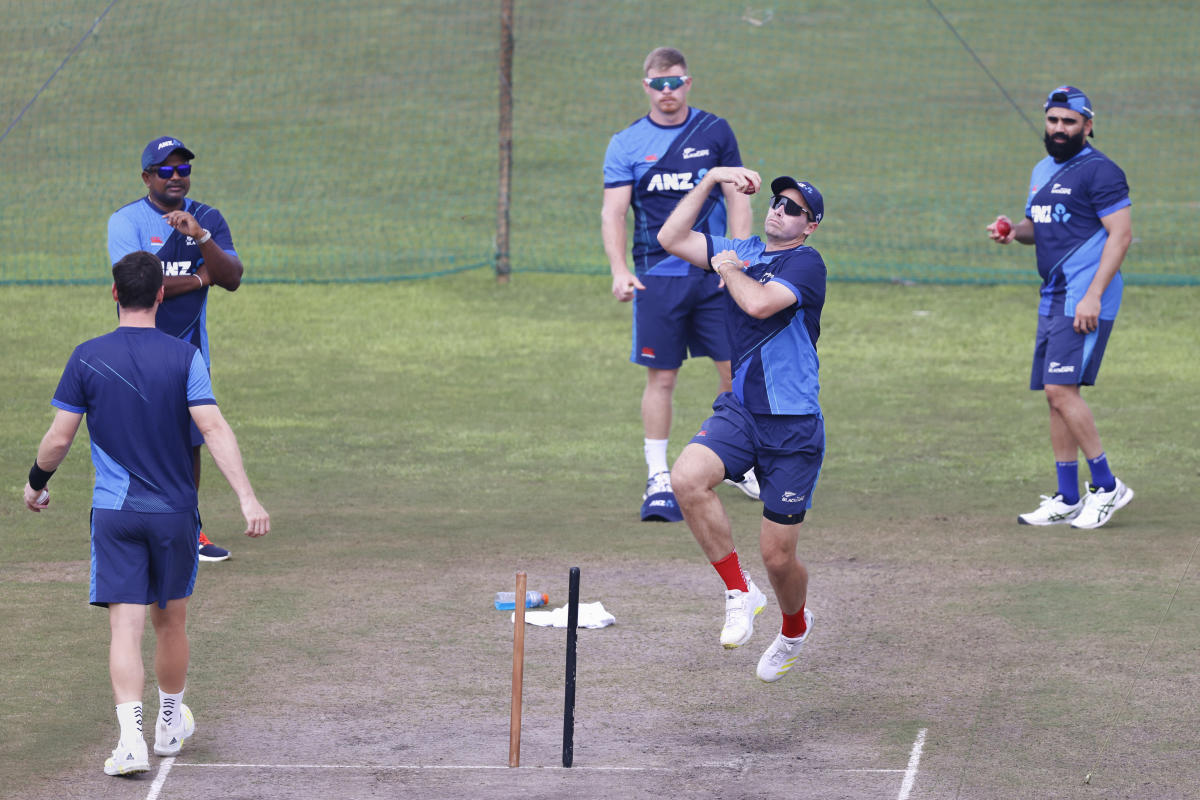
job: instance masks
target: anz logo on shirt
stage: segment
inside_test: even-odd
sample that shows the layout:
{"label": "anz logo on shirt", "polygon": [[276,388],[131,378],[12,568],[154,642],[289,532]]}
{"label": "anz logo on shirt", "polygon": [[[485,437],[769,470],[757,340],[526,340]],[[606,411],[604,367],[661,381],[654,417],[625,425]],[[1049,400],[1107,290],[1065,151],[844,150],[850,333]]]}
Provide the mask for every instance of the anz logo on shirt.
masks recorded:
{"label": "anz logo on shirt", "polygon": [[164,276],[180,276],[189,274],[192,266],[192,261],[162,261],[162,267]]}
{"label": "anz logo on shirt", "polygon": [[1052,205],[1032,205],[1030,208],[1030,218],[1035,223],[1045,223],[1058,222],[1065,223],[1069,221],[1071,215],[1063,204],[1059,203]]}

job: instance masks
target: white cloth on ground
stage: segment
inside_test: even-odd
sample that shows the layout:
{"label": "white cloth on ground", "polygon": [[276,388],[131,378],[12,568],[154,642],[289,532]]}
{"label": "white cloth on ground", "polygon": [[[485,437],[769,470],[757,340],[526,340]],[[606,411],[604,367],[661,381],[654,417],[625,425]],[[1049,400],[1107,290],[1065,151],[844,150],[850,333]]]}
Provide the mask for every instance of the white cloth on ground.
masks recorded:
{"label": "white cloth on ground", "polygon": [[[601,602],[580,603],[578,609],[577,627],[593,629],[602,628],[615,623],[615,617],[605,610]],[[568,610],[566,605],[551,611],[543,610],[526,610],[525,615],[525,623],[544,627],[567,628]],[[515,624],[515,610],[510,618]]]}

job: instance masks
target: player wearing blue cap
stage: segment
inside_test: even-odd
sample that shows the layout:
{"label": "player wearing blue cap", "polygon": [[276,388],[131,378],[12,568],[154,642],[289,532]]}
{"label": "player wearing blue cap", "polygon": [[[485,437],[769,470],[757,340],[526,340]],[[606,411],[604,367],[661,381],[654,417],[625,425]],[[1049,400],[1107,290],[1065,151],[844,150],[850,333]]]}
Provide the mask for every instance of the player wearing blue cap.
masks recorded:
{"label": "player wearing blue cap", "polygon": [[269,516],[257,499],[245,473],[236,439],[215,402],[206,364],[195,347],[155,329],[155,314],[164,296],[160,261],[152,253],[134,252],[113,266],[113,298],[118,302],[119,326],[114,332],[83,343],[73,351],[54,394],[55,416],[40,445],[24,491],[25,506],[37,513],[49,507],[48,481],[66,456],[86,414],[95,478],[91,515],[91,604],[108,608],[111,633],[109,667],[120,730],[120,741],[103,767],[107,775],[125,775],[149,770],[148,752],[142,731],[143,666],[141,642],[148,606],[156,635],[155,669],[160,699],[154,752],[172,757],[196,728],[189,708],[182,703],[189,657],[186,617],[188,597],[192,594],[198,562],[196,539],[199,524],[189,425],[198,425],[218,466],[237,495],[249,537],[269,533]]}
{"label": "player wearing blue cap", "polygon": [[[233,292],[239,287],[243,272],[227,223],[217,209],[187,198],[194,153],[175,137],[158,137],[147,144],[141,156],[142,180],[147,189],[146,196],[117,210],[108,222],[108,248],[111,264],[134,251],[147,251],[159,256],[164,276],[165,299],[157,315],[157,328],[198,348],[207,366],[211,366],[206,321],[208,288],[214,284]],[[201,530],[198,547],[201,561],[223,561],[230,557],[229,551],[210,542]],[[198,488],[200,476],[200,446],[204,441],[193,425],[192,434],[195,479]]]}
{"label": "player wearing blue cap", "polygon": [[720,639],[724,648],[737,648],[751,639],[754,617],[766,607],[766,598],[739,564],[729,519],[713,488],[723,480],[756,469],[763,506],[759,540],[763,561],[783,616],[781,630],[758,661],[757,676],[766,683],[778,680],[792,668],[811,630],[812,614],[806,607],[808,573],[797,555],[799,528],[811,504],[825,449],[824,424],[819,401],[819,362],[816,350],[826,289],[826,267],[820,254],[806,243],[824,217],[823,195],[810,183],[783,176],[771,181],[772,199],[764,223],[765,244],[759,237],[731,239],[691,230],[709,191],[720,184],[746,194],[756,193],[762,181],[757,172],[740,167],[714,167],[680,203],[657,235],[665,250],[697,266],[711,270],[724,282],[727,300],[727,328],[733,351],[732,389],[717,397],[712,414],[677,459],[671,472],[680,507],[692,533],[725,584],[726,612]]}
{"label": "player wearing blue cap", "polygon": [[[681,517],[672,490],[667,460],[673,393],[679,369],[687,355],[711,357],[717,367],[720,392],[729,390],[729,347],[724,334],[724,300],[716,276],[700,272],[662,249],[655,235],[676,204],[713,166],[742,164],[736,138],[726,120],[688,105],[687,96],[692,84],[683,54],[669,47],[651,51],[643,63],[643,88],[649,100],[649,113],[612,137],[605,156],[602,237],[612,276],[612,294],[621,302],[633,301],[633,345],[630,360],[648,369],[641,407],[648,478],[641,512],[642,520],[679,521]],[[748,199],[727,188],[712,188],[695,220],[695,229],[716,235],[748,236],[752,225]],[[757,497],[757,483],[752,472],[732,482],[752,497]],[[633,209],[632,273],[626,262],[627,212]]]}
{"label": "player wearing blue cap", "polygon": [[[1044,392],[1049,405],[1051,446],[1056,460],[1057,492],[1044,496],[1038,509],[1018,516],[1019,523],[1034,525],[1070,524],[1073,528],[1094,529],[1108,523],[1114,512],[1129,503],[1135,493],[1111,471],[1090,407],[1082,397],[1079,387],[1094,384],[1121,301],[1123,282],[1120,269],[1132,240],[1130,191],[1122,169],[1086,141],[1094,135],[1093,106],[1081,89],[1061,85],[1050,92],[1044,104],[1046,157],[1034,167],[1023,220],[1014,225],[1003,215],[986,228],[989,238],[1003,245],[1013,241],[1035,245],[1038,270],[1043,280],[1030,388]],[[1092,477],[1081,496],[1078,484],[1078,452],[1083,451]]]}

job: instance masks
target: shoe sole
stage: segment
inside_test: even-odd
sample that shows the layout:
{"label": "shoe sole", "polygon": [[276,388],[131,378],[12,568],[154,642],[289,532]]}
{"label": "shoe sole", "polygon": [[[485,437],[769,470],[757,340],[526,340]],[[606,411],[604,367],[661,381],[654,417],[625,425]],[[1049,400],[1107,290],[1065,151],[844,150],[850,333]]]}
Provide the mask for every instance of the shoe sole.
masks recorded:
{"label": "shoe sole", "polygon": [[1055,525],[1072,523],[1078,516],[1079,512],[1073,514],[1059,519],[1044,521],[1031,521],[1027,520],[1022,516],[1017,517],[1019,524],[1042,527]]}
{"label": "shoe sole", "polygon": [[114,760],[110,758],[105,761],[104,770],[106,775],[115,777],[145,773],[150,771],[150,767],[148,761],[130,766],[116,767]]}
{"label": "shoe sole", "polygon": [[222,556],[209,556],[202,553],[198,556],[200,561],[211,562],[221,562],[230,559],[232,553],[227,553]]}
{"label": "shoe sole", "polygon": [[735,649],[744,645],[752,638],[753,632],[753,618],[758,616],[765,608],[767,604],[766,596],[762,594],[762,603],[756,607],[751,620],[751,625],[747,631],[746,635],[739,641],[735,643],[721,643],[725,649]]}
{"label": "shoe sole", "polygon": [[1083,525],[1077,524],[1073,521],[1070,527],[1082,530],[1093,530],[1101,527],[1108,523],[1112,518],[1116,511],[1126,506],[1134,498],[1134,491],[1126,486],[1126,492],[1116,502],[1104,519],[1093,525]]}

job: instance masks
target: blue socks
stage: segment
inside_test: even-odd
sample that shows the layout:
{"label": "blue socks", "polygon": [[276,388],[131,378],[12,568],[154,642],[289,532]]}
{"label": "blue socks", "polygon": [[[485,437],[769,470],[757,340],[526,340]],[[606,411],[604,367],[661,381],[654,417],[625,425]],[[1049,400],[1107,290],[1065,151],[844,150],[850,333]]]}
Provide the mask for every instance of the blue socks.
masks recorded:
{"label": "blue socks", "polygon": [[1055,462],[1058,484],[1058,492],[1063,498],[1063,502],[1073,506],[1080,501],[1078,482],[1078,464],[1076,460],[1069,462]]}
{"label": "blue socks", "polygon": [[1095,459],[1088,459],[1087,462],[1091,471],[1092,478],[1091,483],[1094,487],[1099,487],[1102,491],[1109,492],[1114,490],[1116,486],[1116,480],[1107,462],[1106,453],[1103,453]]}

